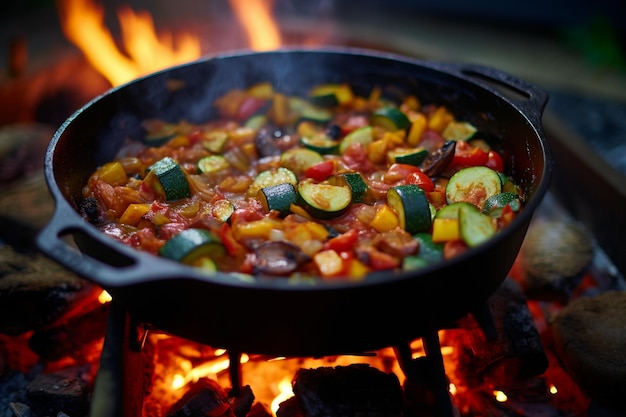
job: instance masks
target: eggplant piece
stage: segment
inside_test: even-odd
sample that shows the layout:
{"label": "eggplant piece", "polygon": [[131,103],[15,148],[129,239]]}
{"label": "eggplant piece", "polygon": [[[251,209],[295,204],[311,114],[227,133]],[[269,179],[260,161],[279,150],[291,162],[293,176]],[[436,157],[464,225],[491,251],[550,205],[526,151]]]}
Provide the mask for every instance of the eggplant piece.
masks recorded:
{"label": "eggplant piece", "polygon": [[286,276],[294,272],[303,264],[311,260],[297,245],[282,241],[270,241],[260,245],[255,249],[256,261],[253,273],[263,275],[282,276]]}
{"label": "eggplant piece", "polygon": [[265,126],[259,130],[255,139],[255,146],[260,157],[275,156],[281,155],[284,151],[292,146],[293,142],[297,140],[295,136],[285,132],[277,128],[270,126]]}
{"label": "eggplant piece", "polygon": [[431,177],[437,176],[443,172],[451,162],[454,156],[456,145],[456,141],[450,140],[444,143],[441,147],[430,154],[424,161],[421,167],[424,173]]}

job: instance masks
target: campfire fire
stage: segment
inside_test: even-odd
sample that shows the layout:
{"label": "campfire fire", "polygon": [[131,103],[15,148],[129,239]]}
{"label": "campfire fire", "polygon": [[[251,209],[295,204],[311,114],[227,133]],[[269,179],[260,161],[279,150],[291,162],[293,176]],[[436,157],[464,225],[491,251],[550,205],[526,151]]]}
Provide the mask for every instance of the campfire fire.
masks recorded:
{"label": "campfire fire", "polygon": [[[61,25],[65,36],[80,49],[92,66],[102,74],[114,86],[125,83],[144,75],[175,65],[189,62],[202,56],[201,41],[196,34],[188,33],[172,33],[165,31],[157,32],[151,15],[145,11],[134,11],[130,6],[122,5],[117,11],[121,32],[121,49],[117,45],[116,39],[104,23],[104,11],[102,6],[91,0],[58,0],[58,8]],[[264,0],[249,1],[241,0],[229,0],[235,15],[246,31],[251,49],[256,51],[276,49],[281,45],[281,36],[277,24],[272,15],[272,1]]]}
{"label": "campfire fire", "polygon": [[[563,306],[559,303],[529,300],[519,284],[521,272],[515,268],[489,307],[494,320],[494,335],[475,317],[464,318],[456,327],[438,331],[449,396],[456,413],[463,416],[532,416],[583,416],[591,402],[560,364],[552,345],[548,317]],[[102,7],[91,0],[58,0],[59,17],[65,36],[80,49],[91,65],[114,87],[163,68],[195,60],[202,55],[202,40],[193,33],[172,33],[156,29],[149,13],[122,6],[117,10],[121,31],[121,47],[104,22]],[[253,397],[247,415],[293,417],[304,415],[287,409],[294,395],[294,382],[320,376],[302,375],[298,371],[326,368],[354,370],[353,365],[364,364],[382,373],[395,375],[402,392],[400,411],[404,417],[437,415],[434,395],[429,381],[421,381],[420,377],[429,374],[425,359],[429,356],[421,339],[410,344],[410,372],[399,363],[396,347],[389,347],[375,352],[319,358],[270,358],[259,355],[243,355],[239,360],[245,386],[250,387]],[[62,397],[55,396],[51,387],[60,380],[53,380],[44,388],[49,395],[31,395],[36,400],[47,401],[44,406],[30,405],[33,410],[52,409],[63,403],[86,401],[87,393],[91,393],[101,354],[110,298],[106,292],[89,293],[78,314],[75,308],[43,332],[28,332],[15,337],[2,336],[10,363],[16,364],[17,371],[29,372],[37,363],[45,362],[42,374],[54,374],[69,385],[69,380],[87,381],[82,389]],[[156,331],[149,331],[141,352],[152,365],[142,409],[143,416],[165,416],[182,402],[194,402],[194,395],[211,395],[218,405],[218,388],[232,389],[231,359],[226,351]],[[272,0],[229,0],[232,11],[247,34],[251,50],[269,50],[277,48],[283,43],[278,23],[272,14]],[[79,349],[67,339],[87,327],[90,322],[89,338]],[[68,349],[46,358],[44,345],[57,341]],[[194,391],[194,387],[206,380],[216,381],[219,386],[208,390]],[[595,276],[586,274],[580,285],[597,286]],[[78,407],[76,415],[86,415],[86,409]],[[19,405],[13,404],[14,415],[20,415]],[[65,372],[69,367],[73,373],[69,378]],[[233,401],[243,401],[244,393]],[[69,414],[72,410],[60,410]]]}

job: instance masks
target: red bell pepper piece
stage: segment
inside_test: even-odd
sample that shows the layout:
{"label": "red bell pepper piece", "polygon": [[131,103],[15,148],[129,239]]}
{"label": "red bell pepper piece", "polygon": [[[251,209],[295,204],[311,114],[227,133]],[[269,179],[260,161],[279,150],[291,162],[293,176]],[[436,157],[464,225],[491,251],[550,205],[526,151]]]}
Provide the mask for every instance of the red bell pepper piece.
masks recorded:
{"label": "red bell pepper piece", "polygon": [[456,143],[454,156],[452,162],[453,165],[461,167],[478,166],[486,165],[489,158],[488,152],[479,147],[473,147],[464,141],[461,140]]}
{"label": "red bell pepper piece", "polygon": [[334,171],[335,166],[334,161],[330,160],[326,160],[315,164],[309,167],[305,171],[305,175],[309,178],[313,179],[317,181],[322,181],[328,178]]}
{"label": "red bell pepper piece", "polygon": [[358,240],[359,233],[356,229],[351,229],[346,232],[330,239],[327,243],[328,249],[333,249],[339,253],[351,251],[354,247]]}

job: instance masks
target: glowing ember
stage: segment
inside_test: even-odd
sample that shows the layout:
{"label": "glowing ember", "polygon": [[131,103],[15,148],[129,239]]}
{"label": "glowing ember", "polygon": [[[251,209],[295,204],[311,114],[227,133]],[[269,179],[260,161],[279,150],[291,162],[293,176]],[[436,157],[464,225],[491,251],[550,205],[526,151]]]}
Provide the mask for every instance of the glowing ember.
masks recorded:
{"label": "glowing ember", "polygon": [[104,304],[111,301],[112,299],[112,298],[109,293],[103,290],[98,296],[98,301],[103,304]]}
{"label": "glowing ember", "polygon": [[281,36],[277,26],[272,16],[273,0],[230,0],[230,4],[236,16],[246,31],[251,49],[258,51],[277,49],[281,44]]}
{"label": "glowing ember", "polygon": [[508,397],[507,396],[504,392],[498,390],[494,390],[493,393],[494,396],[497,402],[503,402],[507,401]]}
{"label": "glowing ember", "polygon": [[281,403],[286,400],[293,396],[292,386],[289,378],[284,378],[278,383],[279,394],[275,397],[271,403],[271,409],[275,416],[277,412]]}
{"label": "glowing ember", "polygon": [[202,52],[197,38],[187,34],[180,34],[175,47],[172,35],[165,32],[157,35],[150,13],[145,12],[135,13],[130,7],[120,7],[118,13],[122,34],[123,44],[125,52],[119,50],[113,36],[104,24],[104,9],[90,0],[58,0],[58,11],[62,28],[66,37],[80,49],[91,64],[115,86],[132,80],[138,77],[170,66],[184,63],[198,58]]}

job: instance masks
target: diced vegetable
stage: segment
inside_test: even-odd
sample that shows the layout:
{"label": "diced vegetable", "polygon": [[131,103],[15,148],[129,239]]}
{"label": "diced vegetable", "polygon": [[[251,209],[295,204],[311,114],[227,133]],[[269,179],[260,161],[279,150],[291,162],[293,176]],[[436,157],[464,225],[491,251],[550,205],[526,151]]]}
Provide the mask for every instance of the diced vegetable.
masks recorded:
{"label": "diced vegetable", "polygon": [[362,175],[357,172],[343,172],[328,179],[329,183],[333,185],[348,186],[352,193],[352,203],[358,203],[364,201],[368,192],[369,188]]}
{"label": "diced vegetable", "polygon": [[390,188],[387,194],[387,201],[389,205],[397,215],[399,220],[399,225],[409,233],[414,234],[428,230],[431,226],[432,221],[431,216],[431,209],[425,193],[419,186],[411,184],[401,185]]}
{"label": "diced vegetable", "polygon": [[190,197],[190,190],[186,175],[181,166],[175,160],[170,157],[165,157],[148,168],[148,174],[143,182],[150,184],[157,194],[162,196],[167,201],[172,201]]}
{"label": "diced vegetable", "polygon": [[259,190],[263,188],[284,183],[289,183],[293,185],[297,185],[297,178],[294,172],[284,167],[280,167],[264,171],[258,174],[255,178],[253,182],[249,187],[246,193],[251,196],[256,196]]}
{"label": "diced vegetable", "polygon": [[391,131],[407,129],[411,126],[411,122],[405,114],[399,109],[395,107],[386,106],[375,110],[372,116],[372,125],[381,127],[387,130]]}
{"label": "diced vegetable", "polygon": [[284,183],[261,188],[258,196],[266,211],[276,210],[282,215],[287,214],[290,210],[290,205],[296,201],[297,193],[293,184],[289,183]]}
{"label": "diced vegetable", "polygon": [[202,158],[199,160],[197,166],[200,173],[208,173],[220,171],[228,168],[229,164],[225,157],[220,155],[211,155]]}
{"label": "diced vegetable", "polygon": [[476,127],[470,123],[466,122],[461,122],[453,121],[448,123],[444,130],[443,129],[442,135],[446,140],[465,141],[470,139],[477,131]]}
{"label": "diced vegetable", "polygon": [[513,211],[518,211],[521,206],[520,198],[518,194],[511,192],[504,192],[497,194],[493,195],[484,201],[483,213],[489,214],[496,209],[500,209],[505,207],[506,205],[510,205]]}
{"label": "diced vegetable", "polygon": [[214,217],[223,222],[227,222],[235,211],[235,207],[233,203],[226,199],[222,199],[213,203],[211,208],[211,212]]}
{"label": "diced vegetable", "polygon": [[315,164],[322,162],[324,159],[319,153],[310,149],[302,148],[295,148],[287,151],[282,154],[280,160],[281,166],[290,170],[297,174],[300,173],[304,173],[306,169]]}
{"label": "diced vegetable", "polygon": [[485,166],[475,166],[462,169],[454,174],[450,179],[446,187],[446,199],[448,204],[461,201],[469,202],[482,209],[486,200],[492,196],[501,192],[502,184],[499,176],[497,172]]}
{"label": "diced vegetable", "polygon": [[423,149],[412,150],[414,151],[400,153],[395,155],[395,162],[399,163],[408,164],[416,166],[420,166],[424,160],[428,157],[429,153],[428,151],[422,148]]}
{"label": "diced vegetable", "polygon": [[329,218],[336,217],[343,213],[348,207],[352,199],[352,193],[350,187],[333,185],[325,183],[317,183],[310,181],[301,181],[298,185],[298,192],[305,209],[315,218]]}
{"label": "diced vegetable", "polygon": [[116,186],[125,184],[128,180],[128,177],[122,164],[118,161],[114,161],[105,164],[96,171],[96,175],[98,179],[110,185]]}
{"label": "diced vegetable", "polygon": [[344,137],[340,145],[339,151],[341,154],[345,153],[346,149],[353,144],[358,143],[363,144],[361,145],[366,146],[373,141],[373,130],[372,126],[368,125],[368,126],[361,127],[351,132]]}
{"label": "diced vegetable", "polygon": [[182,263],[191,264],[202,258],[208,258],[214,261],[225,255],[225,249],[218,236],[204,229],[190,228],[180,232],[166,242],[164,246],[160,249],[159,254],[163,257],[177,261]]}
{"label": "diced vegetable", "polygon": [[351,87],[346,84],[326,84],[317,86],[311,90],[309,95],[312,102],[317,105],[327,107],[331,107],[348,104],[353,98],[353,93]]}
{"label": "diced vegetable", "polygon": [[491,238],[495,234],[496,230],[495,225],[491,217],[484,214],[477,208],[473,206],[463,206],[459,208],[459,231],[462,239],[468,247],[473,247],[477,246]]}
{"label": "diced vegetable", "polygon": [[[498,138],[475,138],[478,127],[458,119],[445,104],[425,103],[412,93],[402,96],[382,85],[358,94],[348,83],[330,83],[313,86],[305,96],[290,95],[265,81],[246,87],[234,88],[215,100],[215,118],[204,122],[145,120],[146,140],[121,150],[122,158],[105,163],[93,172],[82,189],[84,214],[108,234],[134,247],[208,271],[299,279],[359,280],[378,271],[414,270],[442,262],[484,242],[512,222],[524,205],[523,189],[503,171],[506,162],[497,151]],[[469,120],[483,120],[467,112]]]}

